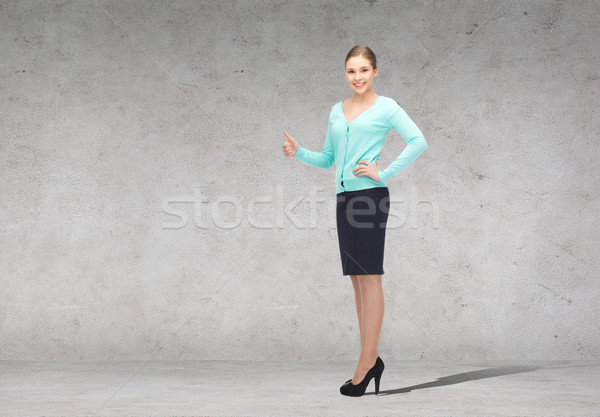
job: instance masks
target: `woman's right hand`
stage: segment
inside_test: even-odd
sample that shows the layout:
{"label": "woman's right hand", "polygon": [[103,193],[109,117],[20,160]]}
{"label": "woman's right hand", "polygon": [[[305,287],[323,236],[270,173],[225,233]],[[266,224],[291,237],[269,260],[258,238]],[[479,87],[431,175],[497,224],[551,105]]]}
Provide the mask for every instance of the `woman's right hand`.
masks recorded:
{"label": "woman's right hand", "polygon": [[288,139],[288,141],[285,141],[283,145],[283,151],[284,155],[288,157],[292,157],[295,156],[297,151],[299,147],[298,143],[284,130],[284,134]]}

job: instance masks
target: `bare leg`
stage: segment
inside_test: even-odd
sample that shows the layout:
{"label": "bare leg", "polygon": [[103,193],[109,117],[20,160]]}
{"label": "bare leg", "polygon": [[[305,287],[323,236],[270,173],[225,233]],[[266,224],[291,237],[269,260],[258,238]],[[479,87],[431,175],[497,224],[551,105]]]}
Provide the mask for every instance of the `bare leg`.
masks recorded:
{"label": "bare leg", "polygon": [[357,275],[350,275],[354,289],[355,293],[355,298],[357,313],[359,328],[360,333],[361,351],[362,349],[363,338],[362,321],[361,319],[362,315],[362,306],[359,283]]}
{"label": "bare leg", "polygon": [[361,382],[370,368],[373,367],[378,356],[378,352],[377,348],[381,331],[384,313],[384,299],[382,287],[382,275],[358,275],[353,278],[353,284],[356,279],[358,290],[358,294],[356,294],[357,310],[359,318],[359,324],[361,335],[361,355],[352,381],[353,385]]}

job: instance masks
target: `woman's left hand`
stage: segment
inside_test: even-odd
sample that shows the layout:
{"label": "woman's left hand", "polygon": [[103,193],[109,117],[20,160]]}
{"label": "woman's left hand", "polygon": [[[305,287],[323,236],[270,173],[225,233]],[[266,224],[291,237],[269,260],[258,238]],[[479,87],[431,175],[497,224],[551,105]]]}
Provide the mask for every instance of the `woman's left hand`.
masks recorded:
{"label": "woman's left hand", "polygon": [[364,160],[358,161],[357,164],[364,163],[364,165],[359,166],[353,169],[354,174],[359,177],[365,175],[379,182],[380,182],[379,175],[378,176],[379,168],[378,159],[376,159],[376,165],[374,165],[368,161]]}

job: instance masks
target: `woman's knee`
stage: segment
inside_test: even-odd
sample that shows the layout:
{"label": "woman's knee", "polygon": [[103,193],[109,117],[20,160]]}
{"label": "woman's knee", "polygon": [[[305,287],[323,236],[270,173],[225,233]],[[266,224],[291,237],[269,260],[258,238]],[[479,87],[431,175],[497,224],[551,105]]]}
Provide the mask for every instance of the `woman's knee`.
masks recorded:
{"label": "woman's knee", "polygon": [[360,285],[361,285],[368,288],[374,286],[376,286],[381,287],[382,279],[382,275],[370,274],[372,275],[363,275],[357,276],[357,280],[360,280]]}

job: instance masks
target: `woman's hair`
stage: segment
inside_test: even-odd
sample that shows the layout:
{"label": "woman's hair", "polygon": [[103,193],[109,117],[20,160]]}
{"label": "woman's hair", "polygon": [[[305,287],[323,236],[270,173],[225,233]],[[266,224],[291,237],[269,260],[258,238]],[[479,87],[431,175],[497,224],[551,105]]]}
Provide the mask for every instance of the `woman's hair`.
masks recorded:
{"label": "woman's hair", "polygon": [[377,69],[376,57],[372,50],[369,47],[356,45],[350,50],[346,56],[345,61],[345,65],[351,57],[362,56],[368,60],[371,64],[373,69]]}

